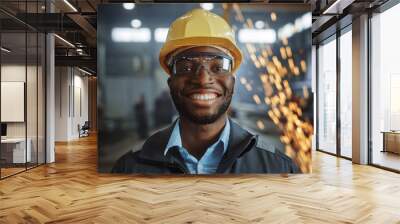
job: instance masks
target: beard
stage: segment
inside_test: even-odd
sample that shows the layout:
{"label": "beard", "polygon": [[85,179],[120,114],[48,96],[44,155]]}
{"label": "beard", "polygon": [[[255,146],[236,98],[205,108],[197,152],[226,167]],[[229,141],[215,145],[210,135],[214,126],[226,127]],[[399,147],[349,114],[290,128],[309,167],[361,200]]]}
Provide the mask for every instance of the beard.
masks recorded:
{"label": "beard", "polygon": [[228,109],[230,105],[233,93],[233,89],[230,91],[226,91],[225,99],[223,103],[224,104],[219,105],[215,113],[213,113],[206,115],[199,116],[194,113],[189,109],[186,107],[182,99],[181,98],[182,96],[175,92],[171,91],[170,93],[175,106],[180,116],[186,118],[192,122],[198,124],[202,125],[214,123],[216,121],[222,116],[225,114]]}

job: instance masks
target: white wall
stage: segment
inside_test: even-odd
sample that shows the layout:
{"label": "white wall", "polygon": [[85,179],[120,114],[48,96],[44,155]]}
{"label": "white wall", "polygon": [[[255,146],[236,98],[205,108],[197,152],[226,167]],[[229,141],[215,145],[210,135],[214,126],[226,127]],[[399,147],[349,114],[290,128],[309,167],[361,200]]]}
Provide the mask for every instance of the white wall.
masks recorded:
{"label": "white wall", "polygon": [[86,76],[82,76],[80,75],[84,73],[79,73],[79,75],[75,75],[77,70],[75,70],[74,80],[73,84],[74,88],[73,96],[71,97],[75,100],[72,104],[75,106],[72,108],[71,131],[70,135],[71,133],[72,138],[77,138],[79,137],[78,128],[78,124],[83,125],[85,121],[88,121],[88,77]]}
{"label": "white wall", "polygon": [[68,140],[68,123],[69,111],[68,112],[69,105],[69,101],[68,103],[69,98],[68,94],[69,90],[68,90],[70,82],[69,71],[68,67],[56,67],[55,70],[55,141],[64,141]]}
{"label": "white wall", "polygon": [[[26,69],[25,65],[2,65],[1,68],[1,81],[17,81],[26,82],[25,77],[26,73]],[[25,122],[10,122],[12,123],[7,123],[7,137],[25,137]],[[28,67],[28,71],[29,70],[33,69],[30,67]],[[5,110],[7,108],[1,108],[1,110]],[[28,74],[30,74],[29,71]]]}
{"label": "white wall", "polygon": [[[85,121],[88,121],[88,77],[75,68],[69,67],[56,67],[55,99],[55,141],[67,141],[79,138],[78,128],[78,124],[83,125]],[[81,107],[81,114],[80,111],[80,105]]]}
{"label": "white wall", "polygon": [[[2,65],[1,70],[1,81],[6,82],[10,81],[26,82],[25,78],[26,74],[28,79],[30,86],[36,86],[36,80],[34,80],[33,76],[37,77],[36,76],[36,67],[32,66],[19,65],[14,64]],[[31,130],[36,130],[36,121],[37,117],[36,113],[32,113],[32,111],[36,111],[36,87],[34,88],[27,88],[27,106],[31,108],[27,108],[27,118],[29,123],[28,126],[28,137],[30,137],[29,134],[33,132]],[[7,122],[7,137],[25,137],[25,130],[26,122]],[[2,110],[6,110],[6,108],[1,108]],[[31,123],[34,122],[34,124]]]}

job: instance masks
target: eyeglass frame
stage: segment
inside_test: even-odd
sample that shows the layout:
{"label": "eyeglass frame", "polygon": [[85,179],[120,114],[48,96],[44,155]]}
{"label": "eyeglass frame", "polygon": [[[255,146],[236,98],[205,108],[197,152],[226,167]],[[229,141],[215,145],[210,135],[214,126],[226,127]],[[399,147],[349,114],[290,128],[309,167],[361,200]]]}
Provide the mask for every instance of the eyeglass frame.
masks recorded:
{"label": "eyeglass frame", "polygon": [[[222,59],[229,60],[230,64],[229,63],[229,68],[227,73],[231,74],[233,67],[233,58],[223,53],[211,52],[213,53],[207,52],[187,52],[189,53],[180,54],[171,58],[169,63],[168,64],[170,71],[173,76],[179,76],[176,71],[176,62],[179,60],[184,59],[188,60],[187,59],[199,57],[205,56],[210,57],[210,56],[215,58],[217,57],[221,57]],[[195,71],[194,74],[198,74],[202,66],[198,66]],[[208,71],[210,75],[212,72],[210,72],[208,68],[207,71]]]}

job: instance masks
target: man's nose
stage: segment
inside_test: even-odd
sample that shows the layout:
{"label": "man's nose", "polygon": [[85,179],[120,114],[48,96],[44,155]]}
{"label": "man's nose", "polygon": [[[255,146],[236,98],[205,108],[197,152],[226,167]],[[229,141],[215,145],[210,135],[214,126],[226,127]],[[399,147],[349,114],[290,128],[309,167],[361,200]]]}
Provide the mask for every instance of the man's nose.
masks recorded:
{"label": "man's nose", "polygon": [[199,84],[203,85],[204,84],[208,84],[212,82],[213,81],[212,76],[206,68],[206,67],[202,65],[200,66],[199,67],[197,72],[196,72],[194,80],[196,80]]}

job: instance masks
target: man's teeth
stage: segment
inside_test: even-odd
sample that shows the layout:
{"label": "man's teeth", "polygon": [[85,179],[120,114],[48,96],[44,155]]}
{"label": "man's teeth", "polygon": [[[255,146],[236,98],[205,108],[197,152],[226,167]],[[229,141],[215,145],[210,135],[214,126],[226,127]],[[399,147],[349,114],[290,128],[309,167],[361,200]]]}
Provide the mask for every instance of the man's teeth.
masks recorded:
{"label": "man's teeth", "polygon": [[189,97],[192,99],[199,100],[212,100],[216,98],[218,96],[215,94],[193,94]]}

